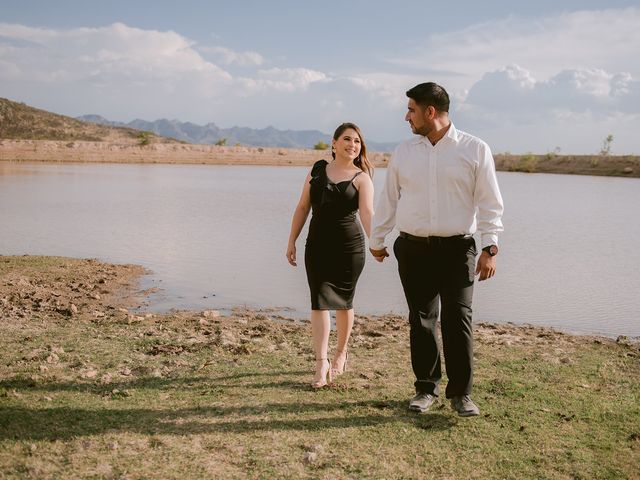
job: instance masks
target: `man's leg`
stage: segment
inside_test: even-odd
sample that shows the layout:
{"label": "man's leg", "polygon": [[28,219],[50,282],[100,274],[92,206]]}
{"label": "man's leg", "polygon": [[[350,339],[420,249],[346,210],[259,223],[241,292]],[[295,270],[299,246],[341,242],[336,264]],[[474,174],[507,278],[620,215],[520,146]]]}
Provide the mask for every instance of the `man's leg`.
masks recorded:
{"label": "man's leg", "polygon": [[441,378],[441,367],[440,354],[436,338],[436,327],[439,311],[439,300],[437,290],[436,268],[429,268],[433,255],[428,244],[416,242],[399,237],[394,244],[394,252],[397,259],[400,277],[409,309],[411,362],[416,379],[415,386],[417,392],[435,395],[439,395],[439,382]]}
{"label": "man's leg", "polygon": [[453,242],[444,249],[446,253],[442,259],[446,266],[443,287],[441,291],[442,312],[441,317],[441,327],[446,371],[449,380],[445,392],[447,398],[467,395],[471,393],[473,381],[473,346],[472,307],[473,285],[475,273],[475,241],[471,238]]}

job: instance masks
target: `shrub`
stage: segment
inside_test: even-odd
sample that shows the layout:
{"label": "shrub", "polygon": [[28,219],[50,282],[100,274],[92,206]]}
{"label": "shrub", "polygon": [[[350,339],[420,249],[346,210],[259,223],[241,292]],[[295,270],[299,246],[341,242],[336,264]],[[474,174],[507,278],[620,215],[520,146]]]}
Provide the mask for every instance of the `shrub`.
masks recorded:
{"label": "shrub", "polygon": [[220,138],[215,144],[215,145],[220,146],[225,146],[227,141],[227,139],[225,138]]}
{"label": "shrub", "polygon": [[530,154],[523,155],[520,159],[518,167],[518,170],[527,172],[532,173],[536,171],[538,162],[538,158],[533,154],[529,153]]}
{"label": "shrub", "polygon": [[612,143],[614,138],[612,134],[610,134],[603,140],[603,144],[602,148],[599,153],[603,156],[607,156],[610,154]]}
{"label": "shrub", "polygon": [[322,141],[320,141],[314,145],[314,149],[317,150],[326,150],[330,147],[329,146],[326,142]]}
{"label": "shrub", "polygon": [[152,133],[147,131],[143,131],[138,135],[139,143],[140,146],[145,146],[149,144]]}

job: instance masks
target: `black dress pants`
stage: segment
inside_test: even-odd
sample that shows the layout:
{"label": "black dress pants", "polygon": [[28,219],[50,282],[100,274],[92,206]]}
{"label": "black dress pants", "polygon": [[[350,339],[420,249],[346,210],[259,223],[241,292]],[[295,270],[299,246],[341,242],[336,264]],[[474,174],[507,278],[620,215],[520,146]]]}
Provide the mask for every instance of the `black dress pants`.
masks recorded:
{"label": "black dress pants", "polygon": [[473,380],[473,355],[472,300],[477,249],[474,238],[470,236],[442,237],[412,237],[402,233],[393,246],[398,263],[399,273],[409,309],[411,362],[416,379],[415,386],[417,392],[439,395],[439,383],[442,377],[440,352],[436,337],[436,326],[439,314],[441,319],[441,329],[446,371],[449,380],[445,392],[447,398],[471,393]]}

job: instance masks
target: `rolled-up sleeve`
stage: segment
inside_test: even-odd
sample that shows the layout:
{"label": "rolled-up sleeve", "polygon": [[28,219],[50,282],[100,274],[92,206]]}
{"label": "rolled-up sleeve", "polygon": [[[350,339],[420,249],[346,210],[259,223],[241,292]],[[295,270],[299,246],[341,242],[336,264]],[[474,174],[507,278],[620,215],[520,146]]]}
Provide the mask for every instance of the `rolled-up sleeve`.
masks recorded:
{"label": "rolled-up sleeve", "polygon": [[494,160],[490,149],[488,145],[482,143],[480,146],[478,171],[477,169],[476,182],[474,194],[474,202],[477,208],[477,228],[481,236],[481,248],[491,245],[498,245],[498,234],[503,231],[502,217],[504,208],[501,194],[498,185]]}
{"label": "rolled-up sleeve", "polygon": [[377,204],[372,224],[372,231],[370,241],[370,248],[377,250],[385,247],[384,241],[387,234],[392,230],[395,225],[397,204],[400,197],[400,189],[398,181],[398,172],[395,158],[397,150],[389,161],[385,183]]}

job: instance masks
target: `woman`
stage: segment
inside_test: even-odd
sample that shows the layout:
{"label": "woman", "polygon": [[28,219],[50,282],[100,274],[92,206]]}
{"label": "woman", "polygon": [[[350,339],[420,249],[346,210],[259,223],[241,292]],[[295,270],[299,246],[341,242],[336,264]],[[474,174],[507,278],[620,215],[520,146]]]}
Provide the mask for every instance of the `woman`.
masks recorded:
{"label": "woman", "polygon": [[[306,178],[301,196],[293,216],[286,256],[291,265],[296,266],[296,241],[312,208],[313,212],[309,228],[305,251],[305,264],[310,291],[312,308],[311,317],[313,344],[316,359],[315,372],[312,387],[321,388],[332,381],[332,377],[345,371],[347,360],[347,346],[354,320],[353,300],[356,284],[364,266],[365,259],[364,236],[356,217],[357,210],[367,236],[369,238],[373,213],[373,168],[367,158],[365,142],[359,128],[354,123],[344,123],[336,129],[332,142],[332,163],[321,160],[315,163]],[[331,363],[328,359],[328,344],[330,329],[330,310],[336,310],[337,349]]]}

